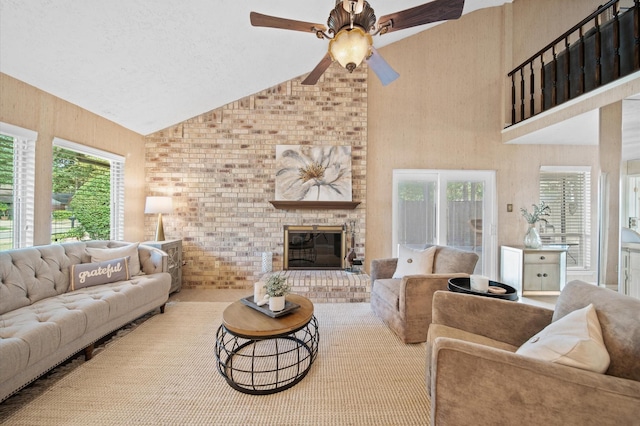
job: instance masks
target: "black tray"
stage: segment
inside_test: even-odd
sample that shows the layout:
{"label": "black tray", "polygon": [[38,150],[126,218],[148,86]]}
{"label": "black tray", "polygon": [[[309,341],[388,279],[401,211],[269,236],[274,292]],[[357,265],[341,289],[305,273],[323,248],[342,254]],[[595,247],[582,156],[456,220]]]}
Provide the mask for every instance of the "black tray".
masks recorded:
{"label": "black tray", "polygon": [[495,286],[503,288],[508,291],[504,294],[499,294],[480,292],[470,289],[470,278],[452,278],[448,280],[448,289],[453,292],[465,293],[470,294],[514,301],[518,300],[518,297],[516,289],[508,285],[494,281],[489,281],[489,286]]}
{"label": "black tray", "polygon": [[268,307],[268,303],[259,307],[254,301],[254,296],[252,295],[241,299],[242,303],[272,318],[277,318],[288,314],[294,311],[301,306],[285,299],[285,306],[283,310],[275,312],[270,310]]}

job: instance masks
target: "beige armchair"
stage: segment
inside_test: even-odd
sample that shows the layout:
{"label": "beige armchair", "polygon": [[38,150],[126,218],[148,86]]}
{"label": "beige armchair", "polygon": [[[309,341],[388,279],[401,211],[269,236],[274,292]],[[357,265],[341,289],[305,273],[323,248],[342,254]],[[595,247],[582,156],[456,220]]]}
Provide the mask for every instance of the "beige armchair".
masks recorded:
{"label": "beige armchair", "polygon": [[[431,396],[431,425],[457,425],[466,424],[489,425],[533,424],[538,425],[637,425],[640,418],[640,300],[579,281],[574,281],[566,285],[559,297],[554,311],[532,305],[451,292],[436,292],[433,301],[433,318],[427,342],[427,388]],[[523,356],[514,352],[526,342],[537,342],[532,337],[550,324],[590,304],[594,305],[610,361],[607,371],[603,374],[556,363]]]}
{"label": "beige armchair", "polygon": [[391,278],[396,270],[398,258],[372,260],[370,272],[372,286],[371,291],[371,305],[373,312],[387,324],[405,343],[417,343],[426,341],[429,324],[431,323],[431,307],[433,294],[438,290],[446,290],[449,278],[458,277],[466,277],[473,272],[479,256],[475,253],[444,246],[437,246],[433,264],[433,274],[425,275],[411,275],[396,279]]}

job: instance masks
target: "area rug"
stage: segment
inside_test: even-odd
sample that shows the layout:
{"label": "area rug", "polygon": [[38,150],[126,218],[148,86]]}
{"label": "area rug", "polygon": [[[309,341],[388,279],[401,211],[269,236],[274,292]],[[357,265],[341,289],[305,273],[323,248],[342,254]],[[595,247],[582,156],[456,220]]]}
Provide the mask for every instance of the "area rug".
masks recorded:
{"label": "area rug", "polygon": [[320,340],[318,356],[307,376],[292,388],[272,395],[252,396],[233,390],[217,372],[214,351],[215,334],[227,303],[173,302],[167,306],[165,313],[150,316],[129,333],[113,341],[89,362],[75,361],[62,369],[67,371],[40,380],[36,387],[45,387],[31,396],[28,389],[0,405],[0,423],[10,425],[111,425],[115,424],[164,425],[424,425],[429,423],[429,402],[425,386],[425,344],[405,345],[372,313],[368,303],[315,304],[315,313],[319,323]]}

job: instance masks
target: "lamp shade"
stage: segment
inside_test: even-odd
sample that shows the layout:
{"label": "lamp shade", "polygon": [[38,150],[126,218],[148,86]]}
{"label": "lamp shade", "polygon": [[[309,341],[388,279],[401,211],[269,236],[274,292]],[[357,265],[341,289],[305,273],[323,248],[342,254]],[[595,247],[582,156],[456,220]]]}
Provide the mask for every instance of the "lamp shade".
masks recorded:
{"label": "lamp shade", "polygon": [[172,197],[158,196],[150,196],[146,198],[145,213],[158,213],[167,214],[173,212],[172,201]]}
{"label": "lamp shade", "polygon": [[373,41],[371,35],[358,27],[351,29],[341,29],[330,42],[329,47],[329,51],[332,59],[337,61],[350,72],[351,72],[369,55]]}
{"label": "lamp shade", "polygon": [[146,198],[145,213],[153,213],[158,214],[158,217],[156,233],[156,241],[164,241],[165,239],[162,217],[162,214],[172,213],[173,209],[172,204],[172,198],[163,196],[151,196]]}

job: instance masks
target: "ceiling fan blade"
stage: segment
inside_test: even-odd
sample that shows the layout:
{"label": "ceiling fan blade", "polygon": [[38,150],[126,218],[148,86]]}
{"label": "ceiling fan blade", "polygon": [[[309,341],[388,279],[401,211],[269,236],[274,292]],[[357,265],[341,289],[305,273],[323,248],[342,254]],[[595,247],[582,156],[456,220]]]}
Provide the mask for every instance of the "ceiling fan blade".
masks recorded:
{"label": "ceiling fan blade", "polygon": [[391,24],[386,32],[391,32],[439,21],[458,19],[462,13],[464,5],[464,0],[436,0],[425,4],[408,9],[383,16],[379,20],[379,27],[382,27],[391,22]]}
{"label": "ceiling fan blade", "polygon": [[326,32],[326,28],[324,25],[276,17],[262,14],[255,12],[250,12],[250,20],[252,25],[258,27],[266,27],[291,30],[316,33],[318,31]]}
{"label": "ceiling fan blade", "polygon": [[304,85],[315,85],[322,74],[326,71],[333,61],[329,53],[327,53],[323,58],[310,73],[307,77],[301,84]]}
{"label": "ceiling fan blade", "polygon": [[385,60],[377,51],[376,49],[372,47],[372,54],[367,60],[368,65],[374,72],[377,76],[381,82],[383,86],[386,86],[397,79],[399,75]]}

